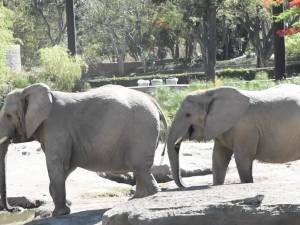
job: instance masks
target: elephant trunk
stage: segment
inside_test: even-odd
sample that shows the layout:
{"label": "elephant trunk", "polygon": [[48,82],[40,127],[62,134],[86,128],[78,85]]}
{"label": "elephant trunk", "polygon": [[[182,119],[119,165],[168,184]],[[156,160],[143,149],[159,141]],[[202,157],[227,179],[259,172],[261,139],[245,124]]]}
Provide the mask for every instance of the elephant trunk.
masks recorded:
{"label": "elephant trunk", "polygon": [[6,143],[0,144],[0,198],[1,196],[0,208],[8,210],[9,208],[9,206],[7,202],[6,189],[6,164],[5,166],[6,160],[5,161],[8,148],[9,143],[8,141],[4,142]]}
{"label": "elephant trunk", "polygon": [[183,138],[183,136],[178,135],[178,134],[174,128],[174,123],[173,123],[169,134],[167,143],[169,159],[172,172],[172,175],[175,182],[178,187],[182,188],[185,186],[184,185],[181,178],[181,172],[179,162],[179,152],[181,144],[181,142]]}

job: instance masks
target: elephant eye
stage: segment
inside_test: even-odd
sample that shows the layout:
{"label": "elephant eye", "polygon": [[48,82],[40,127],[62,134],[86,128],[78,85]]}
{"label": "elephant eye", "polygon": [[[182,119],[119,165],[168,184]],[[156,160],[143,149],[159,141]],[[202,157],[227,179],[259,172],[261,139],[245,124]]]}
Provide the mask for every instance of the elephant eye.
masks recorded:
{"label": "elephant eye", "polygon": [[12,119],[12,115],[8,114],[6,114],[7,119],[10,120]]}
{"label": "elephant eye", "polygon": [[190,117],[192,115],[190,113],[186,113],[185,115],[186,117]]}

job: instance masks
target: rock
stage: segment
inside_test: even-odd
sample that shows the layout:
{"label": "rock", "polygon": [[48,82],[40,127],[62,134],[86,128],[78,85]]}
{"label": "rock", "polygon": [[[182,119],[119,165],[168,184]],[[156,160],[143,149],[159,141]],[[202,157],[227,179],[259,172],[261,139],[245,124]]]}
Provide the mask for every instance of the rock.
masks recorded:
{"label": "rock", "polygon": [[10,45],[7,50],[6,55],[6,63],[10,70],[14,71],[15,72],[21,72],[21,60],[20,45]]}
{"label": "rock", "polygon": [[234,225],[238,224],[247,225],[254,225],[258,224],[269,225],[279,224],[300,225],[300,193],[298,190],[299,184],[295,183],[280,183],[275,185],[268,183],[263,184],[257,183],[255,184],[236,184],[216,186],[203,186],[193,187],[181,190],[173,189],[142,199],[135,199],[119,205],[105,213],[103,217],[103,225],[137,225],[141,224],[146,225],[203,225],[211,224],[216,225]]}
{"label": "rock", "polygon": [[30,209],[37,208],[44,204],[44,202],[40,200],[35,200],[29,199],[25,197],[10,197],[7,199],[10,206],[19,207],[26,209]]}
{"label": "rock", "polygon": [[16,225],[22,225],[26,222],[28,222],[32,220],[36,215],[36,213],[33,209],[37,208],[44,204],[44,202],[40,200],[36,200],[28,199],[25,197],[9,197],[8,200],[9,205],[14,207],[18,207],[18,210],[15,212],[0,211],[0,224],[3,225],[13,224]]}
{"label": "rock", "polygon": [[102,217],[106,209],[102,210],[92,210],[75,213],[69,215],[44,219],[42,219],[30,222],[25,224],[26,225],[101,225],[102,223]]}
{"label": "rock", "polygon": [[[130,184],[131,185],[135,185],[135,178],[133,173],[131,172],[123,174],[117,174],[110,172],[98,172],[97,174],[101,177],[120,183]],[[172,180],[172,176],[170,166],[166,164],[162,165],[154,165],[152,169],[152,172],[155,178],[158,183],[162,183],[167,182]],[[181,169],[181,171],[182,177],[186,177],[197,176],[212,174],[212,170],[210,169],[206,169],[202,170],[202,169],[189,170]]]}

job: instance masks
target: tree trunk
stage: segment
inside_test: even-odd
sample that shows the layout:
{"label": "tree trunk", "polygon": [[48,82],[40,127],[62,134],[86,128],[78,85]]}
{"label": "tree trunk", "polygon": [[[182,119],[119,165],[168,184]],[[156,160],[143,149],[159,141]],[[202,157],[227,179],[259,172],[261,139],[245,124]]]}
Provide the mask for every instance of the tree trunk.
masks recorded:
{"label": "tree trunk", "polygon": [[126,49],[125,49],[126,47],[125,40],[122,40],[121,44],[118,49],[118,54],[117,58],[118,64],[118,70],[119,76],[124,76],[125,72],[125,68],[124,63],[125,59]]}
{"label": "tree trunk", "polygon": [[216,36],[216,16],[217,8],[215,5],[211,5],[208,7],[207,18],[207,24],[208,28],[207,29],[208,33],[207,46],[207,55],[205,72],[208,80],[215,81],[215,76],[216,56],[217,43]]}
{"label": "tree trunk", "polygon": [[[280,80],[286,77],[285,64],[285,48],[284,37],[280,37],[276,32],[279,30],[283,30],[284,28],[284,21],[275,22],[274,20],[273,24],[274,40],[274,58],[275,68],[274,72],[276,80]],[[272,9],[273,11],[273,16],[275,16],[283,12],[283,4],[276,6],[274,5]]]}
{"label": "tree trunk", "polygon": [[256,67],[258,68],[261,68],[262,66],[262,58],[260,49],[257,47],[256,48],[257,61],[256,65],[257,63]]}
{"label": "tree trunk", "polygon": [[67,28],[68,44],[68,48],[71,54],[72,55],[76,55],[76,45],[75,20],[74,9],[74,5],[73,0],[66,0],[66,12]]}
{"label": "tree trunk", "polygon": [[146,57],[144,51],[142,51],[141,56],[142,66],[143,64],[143,69],[144,73],[148,71],[148,67]]}
{"label": "tree trunk", "polygon": [[118,75],[120,76],[124,76],[125,72],[124,59],[124,57],[122,53],[121,55],[119,55],[117,59],[118,65]]}
{"label": "tree trunk", "polygon": [[176,60],[179,59],[179,41],[177,41],[175,45],[175,56],[174,57]]}

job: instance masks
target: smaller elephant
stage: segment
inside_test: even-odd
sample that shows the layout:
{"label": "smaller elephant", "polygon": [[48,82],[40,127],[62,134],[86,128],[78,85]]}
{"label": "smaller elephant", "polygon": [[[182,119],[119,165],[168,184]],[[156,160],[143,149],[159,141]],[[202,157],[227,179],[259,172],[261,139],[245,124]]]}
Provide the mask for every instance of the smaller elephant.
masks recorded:
{"label": "smaller elephant", "polygon": [[36,140],[40,142],[46,157],[46,162],[50,181],[49,190],[55,206],[53,213],[54,216],[69,214],[70,210],[66,203],[66,193],[65,182],[68,176],[78,167],[96,172],[101,171],[124,172],[133,171],[136,178],[136,188],[135,197],[144,197],[156,193],[159,189],[158,185],[151,172],[151,168],[153,164],[155,150],[159,141],[160,120],[167,129],[166,119],[158,104],[149,96],[141,92],[115,85],[107,85],[84,93],[69,93],[53,91],[45,84],[34,84],[23,89],[14,91],[8,94],[0,113],[0,193],[1,197],[0,209],[13,210],[9,206],[6,199],[5,160],[8,145],[10,141],[15,143]]}
{"label": "smaller elephant", "polygon": [[270,163],[283,163],[299,159],[300,153],[300,86],[292,84],[285,84],[276,86],[272,88],[261,91],[250,91],[240,90],[230,87],[224,87],[201,91],[194,92],[190,94],[185,98],[176,114],[174,121],[172,123],[167,141],[170,163],[174,180],[179,187],[184,187],[181,178],[179,166],[179,152],[181,142],[186,139],[202,141],[214,139],[214,144],[212,160],[213,180],[213,185],[219,185],[224,183],[227,168],[233,154],[234,154],[239,175],[242,183],[253,183],[252,168],[253,160],[257,160]]}

